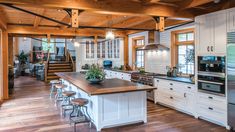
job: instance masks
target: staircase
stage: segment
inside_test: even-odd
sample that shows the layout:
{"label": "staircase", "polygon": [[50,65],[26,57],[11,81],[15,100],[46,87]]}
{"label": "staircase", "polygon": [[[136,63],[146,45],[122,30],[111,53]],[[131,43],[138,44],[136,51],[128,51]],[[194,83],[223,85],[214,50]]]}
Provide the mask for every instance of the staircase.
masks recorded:
{"label": "staircase", "polygon": [[54,74],[57,72],[72,72],[73,70],[73,68],[71,62],[61,61],[51,61],[48,63],[47,76],[45,81],[49,82],[50,80],[59,79],[59,77]]}

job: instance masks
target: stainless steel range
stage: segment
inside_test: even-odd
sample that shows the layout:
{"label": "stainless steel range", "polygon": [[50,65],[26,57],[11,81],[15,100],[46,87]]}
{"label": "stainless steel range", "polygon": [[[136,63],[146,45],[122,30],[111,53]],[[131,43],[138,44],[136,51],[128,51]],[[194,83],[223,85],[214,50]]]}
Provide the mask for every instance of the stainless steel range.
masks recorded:
{"label": "stainless steel range", "polygon": [[[131,81],[133,82],[142,84],[151,86],[155,85],[153,84],[154,82],[154,77],[156,76],[160,76],[163,74],[159,74],[146,72],[144,73],[132,73],[131,76]],[[154,92],[153,90],[151,91],[147,91],[147,99],[152,100],[150,101],[154,101]]]}

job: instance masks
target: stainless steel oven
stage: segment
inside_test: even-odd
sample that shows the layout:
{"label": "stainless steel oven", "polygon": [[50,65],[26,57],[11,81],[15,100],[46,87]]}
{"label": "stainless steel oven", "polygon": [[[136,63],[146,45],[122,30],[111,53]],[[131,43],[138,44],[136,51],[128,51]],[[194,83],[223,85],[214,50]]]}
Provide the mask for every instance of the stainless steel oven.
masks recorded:
{"label": "stainless steel oven", "polygon": [[204,92],[217,95],[224,96],[225,96],[225,77],[214,76],[202,75],[198,75],[198,89],[200,92]]}
{"label": "stainless steel oven", "polygon": [[225,76],[225,58],[226,60],[225,56],[198,56],[198,74],[205,75],[223,76]]}

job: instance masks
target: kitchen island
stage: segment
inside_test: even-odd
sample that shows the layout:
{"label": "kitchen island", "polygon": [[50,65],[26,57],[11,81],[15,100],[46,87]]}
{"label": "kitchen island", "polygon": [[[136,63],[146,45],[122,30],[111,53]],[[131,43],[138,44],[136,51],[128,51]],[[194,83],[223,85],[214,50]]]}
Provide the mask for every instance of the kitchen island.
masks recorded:
{"label": "kitchen island", "polygon": [[72,90],[77,92],[77,97],[81,97],[89,99],[88,110],[93,122],[99,132],[102,128],[105,128],[141,122],[147,123],[147,104],[146,91],[155,89],[154,87],[135,83],[128,81],[114,78],[112,79],[105,79],[102,83],[98,84],[90,84],[85,78],[83,74],[76,72],[67,72],[65,73],[56,73],[56,75],[62,78],[64,84],[69,85],[68,90]]}

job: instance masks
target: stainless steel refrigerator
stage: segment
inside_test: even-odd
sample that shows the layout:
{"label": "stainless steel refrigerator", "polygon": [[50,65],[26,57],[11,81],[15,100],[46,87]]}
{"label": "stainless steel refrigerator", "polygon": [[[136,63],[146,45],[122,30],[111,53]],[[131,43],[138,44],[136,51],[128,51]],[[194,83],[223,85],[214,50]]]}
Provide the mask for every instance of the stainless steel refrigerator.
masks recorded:
{"label": "stainless steel refrigerator", "polygon": [[234,131],[235,129],[235,32],[231,32],[227,34],[227,67],[227,86],[228,104],[228,124]]}

